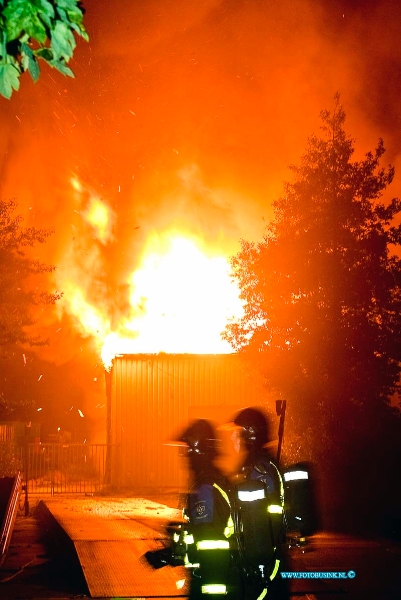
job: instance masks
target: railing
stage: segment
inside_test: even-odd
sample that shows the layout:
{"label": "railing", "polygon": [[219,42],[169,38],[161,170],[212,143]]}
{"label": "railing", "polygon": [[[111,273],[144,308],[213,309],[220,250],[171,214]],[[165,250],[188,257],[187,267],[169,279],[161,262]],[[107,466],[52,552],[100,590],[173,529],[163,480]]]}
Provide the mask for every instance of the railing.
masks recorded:
{"label": "railing", "polygon": [[[0,495],[0,503],[2,507],[0,511],[0,564],[2,563],[9,546],[18,508],[18,501],[21,485],[21,473],[20,472],[14,477],[5,477],[1,478]],[[3,504],[5,508],[3,509]]]}
{"label": "railing", "polygon": [[112,465],[116,463],[117,446],[102,444],[74,444],[52,443],[29,443],[22,445],[11,445],[7,442],[0,445],[22,472],[24,489],[30,493],[48,493],[52,494],[65,493],[94,493],[100,491],[109,484]]}

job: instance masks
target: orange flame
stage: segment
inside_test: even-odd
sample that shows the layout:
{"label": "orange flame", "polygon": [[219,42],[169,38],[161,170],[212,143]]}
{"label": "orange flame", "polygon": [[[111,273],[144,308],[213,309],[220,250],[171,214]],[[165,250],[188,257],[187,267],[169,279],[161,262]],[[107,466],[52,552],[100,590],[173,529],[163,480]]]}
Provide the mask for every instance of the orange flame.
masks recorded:
{"label": "orange flame", "polygon": [[[87,291],[78,277],[71,277],[71,259],[67,261],[62,284],[64,309],[73,317],[83,335],[95,337],[105,367],[109,368],[115,355],[129,353],[232,353],[232,347],[221,338],[221,333],[230,317],[237,317],[243,312],[238,289],[231,279],[229,261],[221,254],[211,252],[199,238],[174,230],[168,230],[160,234],[150,235],[146,243],[138,266],[130,275],[127,282],[129,290],[129,308],[126,314],[122,315],[117,324],[112,326],[106,307],[89,302],[90,283]],[[110,238],[108,210],[97,198],[95,202],[90,202],[83,216],[92,228],[96,227],[100,242]],[[100,255],[93,247],[87,263],[95,264]]]}

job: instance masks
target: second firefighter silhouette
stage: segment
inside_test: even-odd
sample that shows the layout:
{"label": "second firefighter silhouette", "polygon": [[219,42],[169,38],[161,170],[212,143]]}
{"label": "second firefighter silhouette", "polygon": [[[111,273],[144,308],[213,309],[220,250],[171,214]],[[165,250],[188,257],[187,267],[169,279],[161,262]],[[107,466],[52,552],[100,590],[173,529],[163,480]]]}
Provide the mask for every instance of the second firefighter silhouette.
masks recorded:
{"label": "second firefighter silhouette", "polygon": [[181,454],[187,458],[193,479],[184,511],[185,523],[170,524],[171,545],[163,549],[146,553],[145,558],[154,567],[185,565],[191,573],[190,600],[255,600],[261,600],[272,590],[271,598],[283,597],[275,587],[279,565],[279,549],[281,542],[283,515],[283,488],[280,475],[264,445],[267,441],[267,425],[262,414],[254,409],[246,409],[235,418],[236,431],[241,433],[237,440],[237,447],[243,445],[248,454],[237,476],[230,482],[214,464],[218,455],[216,434],[210,422],[201,419],[193,422],[179,437],[175,443],[181,446]]}
{"label": "second firefighter silhouette", "polygon": [[284,529],[284,488],[280,473],[266,445],[269,440],[268,423],[263,413],[258,408],[245,408],[234,418],[233,441],[237,451],[246,451],[246,457],[235,478],[235,483],[241,529],[239,543],[240,563],[243,567],[247,586],[246,598],[263,598],[269,590],[276,590],[275,597],[284,591],[279,591],[281,578],[278,574]]}
{"label": "second firefighter silhouette", "polygon": [[184,431],[179,440],[184,446],[182,454],[187,457],[193,477],[193,481],[188,497],[185,513],[188,520],[188,535],[186,535],[187,553],[186,564],[192,568],[190,600],[224,598],[235,600],[243,598],[240,582],[240,575],[235,564],[235,554],[232,486],[213,463],[217,455],[217,441],[215,431],[208,421],[200,419],[194,422]]}

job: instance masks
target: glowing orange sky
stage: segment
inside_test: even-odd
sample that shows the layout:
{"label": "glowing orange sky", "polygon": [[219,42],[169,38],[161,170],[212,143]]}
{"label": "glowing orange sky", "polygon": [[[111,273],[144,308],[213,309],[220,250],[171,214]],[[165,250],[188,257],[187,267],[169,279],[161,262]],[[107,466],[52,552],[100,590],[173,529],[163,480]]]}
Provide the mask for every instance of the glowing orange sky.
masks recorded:
{"label": "glowing orange sky", "polygon": [[[71,65],[77,77],[71,81],[45,67],[36,86],[24,75],[19,92],[9,101],[1,99],[0,127],[1,198],[16,198],[28,224],[53,227],[56,235],[38,253],[57,266],[71,252],[89,277],[93,302],[105,306],[112,322],[126,309],[128,291],[126,282],[150,233],[174,226],[188,228],[212,247],[221,247],[227,255],[236,252],[239,238],[259,239],[271,214],[271,201],[278,197],[289,174],[288,167],[304,151],[307,137],[319,128],[319,110],[332,107],[335,92],[339,92],[347,114],[346,130],[356,139],[358,152],[371,150],[381,135],[388,151],[384,158],[398,167],[400,150],[401,10],[398,0],[365,0],[357,2],[318,0],[206,0],[193,3],[186,0],[111,1],[85,0],[86,24],[91,43],[79,42]],[[106,243],[95,239],[83,222],[76,194],[70,182],[75,176],[88,192],[106,201],[114,216],[113,236]],[[59,363],[74,355],[78,347],[72,326],[60,344],[56,335],[61,327],[55,312],[46,323],[53,344],[46,356]],[[95,247],[100,270],[94,272],[88,258]],[[390,195],[399,195],[401,177],[397,173]]]}
{"label": "glowing orange sky", "polygon": [[[280,192],[290,162],[296,161],[305,146],[306,136],[318,128],[318,111],[330,106],[334,92],[340,91],[348,116],[348,127],[363,149],[370,149],[379,134],[385,138],[389,161],[396,162],[398,151],[398,103],[400,76],[395,67],[400,57],[400,5],[394,1],[349,3],[357,9],[346,8],[346,2],[268,1],[255,0],[231,2],[211,1],[196,2],[156,0],[137,3],[87,0],[84,4],[91,44],[79,43],[72,66],[77,78],[71,81],[44,67],[41,80],[35,87],[26,76],[11,102],[2,101],[1,117],[2,196],[16,196],[22,205],[32,205],[37,219],[44,218],[50,222],[71,221],[71,201],[65,185],[72,171],[89,183],[115,205],[122,218],[120,240],[132,226],[151,222],[173,203],[180,188],[180,173],[196,164],[206,189],[223,189],[228,193],[223,203],[197,195],[198,221],[211,209],[223,211],[218,214],[235,235],[253,233],[249,223],[245,233],[235,220],[236,213],[252,204],[257,206],[253,225],[258,233],[262,216],[269,217],[269,201]],[[230,206],[230,191],[236,194]],[[195,215],[192,203],[187,209]]]}

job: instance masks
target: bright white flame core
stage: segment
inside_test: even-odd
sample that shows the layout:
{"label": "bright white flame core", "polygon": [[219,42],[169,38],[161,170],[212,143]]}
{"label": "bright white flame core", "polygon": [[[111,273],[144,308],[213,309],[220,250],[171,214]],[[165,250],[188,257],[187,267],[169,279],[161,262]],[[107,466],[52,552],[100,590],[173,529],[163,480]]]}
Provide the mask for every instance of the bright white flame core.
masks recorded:
{"label": "bright white flame core", "polygon": [[193,240],[178,235],[172,236],[167,234],[161,237],[154,236],[149,241],[140,266],[131,276],[129,282],[131,288],[130,301],[133,312],[117,332],[113,332],[105,338],[101,357],[106,366],[110,366],[112,358],[117,354],[130,353],[226,353],[233,352],[231,346],[221,338],[221,333],[230,317],[241,315],[242,307],[238,290],[230,278],[230,268],[227,260],[220,256],[207,256]]}

